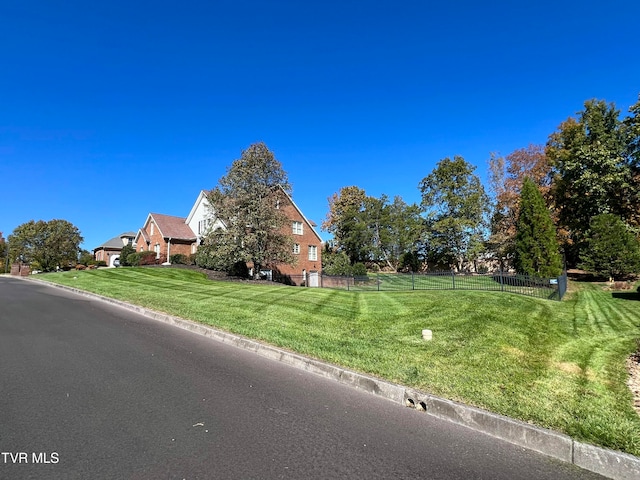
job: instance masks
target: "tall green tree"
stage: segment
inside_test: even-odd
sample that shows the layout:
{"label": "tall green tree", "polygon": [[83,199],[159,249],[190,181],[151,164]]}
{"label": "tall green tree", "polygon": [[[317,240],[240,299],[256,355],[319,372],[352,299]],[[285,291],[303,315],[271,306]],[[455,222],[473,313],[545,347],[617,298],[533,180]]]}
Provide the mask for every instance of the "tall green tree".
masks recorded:
{"label": "tall green tree", "polygon": [[638,199],[638,186],[634,179],[633,156],[630,152],[630,127],[626,128],[614,104],[608,104],[601,100],[588,100],[576,119],[570,118],[561,124],[558,130],[550,136],[546,151],[553,167],[553,177],[552,196],[557,213],[559,226],[568,231],[567,249],[570,262],[575,265],[578,260],[578,253],[583,246],[590,219],[602,213],[612,213],[626,220],[635,218],[637,206],[633,199]]}
{"label": "tall green tree", "polygon": [[484,239],[490,205],[489,199],[479,178],[474,174],[475,168],[458,155],[452,159],[446,158],[440,161],[432,172],[420,182],[419,186],[422,196],[421,206],[426,216],[426,228],[423,239],[430,257],[440,263],[444,263],[462,270],[465,260],[474,260],[468,257]]}
{"label": "tall green tree", "polygon": [[591,221],[584,248],[581,254],[582,263],[581,268],[593,273],[606,276],[616,280],[632,274],[640,272],[640,245],[636,237],[627,224],[614,214],[602,214],[594,217]]}
{"label": "tall green tree", "polygon": [[558,276],[562,270],[562,261],[556,236],[556,230],[549,211],[541,194],[535,183],[530,178],[525,178],[520,195],[520,208],[516,226],[514,265],[518,273],[546,278]]}
{"label": "tall green tree", "polygon": [[366,221],[367,196],[365,191],[356,186],[341,187],[339,192],[332,195],[329,199],[329,210],[321,228],[333,235],[337,250],[345,253],[352,264],[369,260],[371,249],[371,233]]}
{"label": "tall green tree", "polygon": [[390,204],[388,196],[382,194],[380,198],[367,196],[364,190],[354,186],[343,188],[329,199],[329,211],[322,228],[333,234],[337,250],[346,254],[352,264],[363,262],[374,262],[397,270],[403,253],[415,250],[421,231],[420,211],[417,205],[408,205],[397,195]]}
{"label": "tall green tree", "polygon": [[415,204],[408,204],[399,196],[395,196],[393,202],[387,205],[389,222],[388,229],[388,242],[383,246],[385,258],[390,265],[396,270],[402,267],[409,267],[413,270],[418,270],[419,262],[413,261],[416,257],[421,235],[423,228],[423,222],[420,215],[421,211],[419,206]]}
{"label": "tall green tree", "polygon": [[290,194],[291,190],[287,175],[281,164],[264,143],[260,142],[251,145],[243,151],[240,158],[235,160],[213,190],[209,191],[208,198],[215,216],[223,222],[226,228],[213,231],[204,240],[199,258],[213,258],[228,271],[239,262],[248,262],[252,264],[255,278],[259,275],[261,269],[274,267],[282,263],[294,264],[292,237],[286,233],[285,228],[290,223],[282,210],[278,208],[279,204],[286,201],[286,194]]}
{"label": "tall green tree", "polygon": [[31,265],[32,269],[42,270],[46,272],[54,270],[58,267],[62,268],[75,265],[78,259],[81,244],[83,239],[78,228],[66,220],[55,219],[47,222],[40,220],[36,222],[32,220],[17,227],[8,238],[9,248],[9,254],[12,261],[20,260]]}

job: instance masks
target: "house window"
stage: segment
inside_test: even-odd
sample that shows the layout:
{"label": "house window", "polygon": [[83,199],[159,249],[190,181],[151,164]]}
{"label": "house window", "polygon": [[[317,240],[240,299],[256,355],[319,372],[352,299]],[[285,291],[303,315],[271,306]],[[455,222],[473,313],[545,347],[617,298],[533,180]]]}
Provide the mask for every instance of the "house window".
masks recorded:
{"label": "house window", "polygon": [[296,221],[295,220],[292,224],[292,230],[293,234],[300,235],[304,234],[303,233],[303,226],[302,222]]}
{"label": "house window", "polygon": [[293,247],[293,253],[296,254],[300,254],[300,245],[296,243]]}
{"label": "house window", "polygon": [[308,255],[308,259],[312,261],[317,261],[317,246],[313,245],[309,245]]}
{"label": "house window", "polygon": [[154,250],[156,254],[156,258],[159,259],[160,257],[160,244],[156,244],[154,248]]}
{"label": "house window", "polygon": [[153,221],[150,225],[150,234],[153,235],[154,235],[154,225]]}
{"label": "house window", "polygon": [[209,226],[210,222],[210,219],[203,219],[198,222],[198,235],[200,235],[204,234]]}

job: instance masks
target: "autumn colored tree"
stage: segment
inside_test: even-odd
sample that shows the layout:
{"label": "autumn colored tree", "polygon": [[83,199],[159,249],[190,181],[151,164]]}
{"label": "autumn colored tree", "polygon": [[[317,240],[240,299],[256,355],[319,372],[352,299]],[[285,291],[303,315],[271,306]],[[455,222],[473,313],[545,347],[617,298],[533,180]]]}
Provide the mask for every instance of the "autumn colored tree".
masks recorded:
{"label": "autumn colored tree", "polygon": [[556,277],[562,271],[562,261],[559,251],[556,230],[545,202],[536,184],[530,178],[525,178],[521,190],[519,212],[516,227],[514,265],[518,273],[542,277]]}
{"label": "autumn colored tree", "polygon": [[528,178],[534,182],[544,197],[548,197],[551,181],[551,167],[544,150],[544,146],[538,145],[529,145],[528,147],[516,150],[505,158],[493,154],[489,160],[490,184],[494,199],[494,206],[491,218],[491,235],[489,241],[492,250],[496,252],[500,258],[512,256],[513,252],[516,232],[516,225],[519,209],[520,195],[524,178]]}
{"label": "autumn colored tree", "polygon": [[419,186],[422,196],[421,206],[426,217],[426,228],[423,239],[429,256],[439,262],[462,269],[471,252],[479,253],[478,246],[482,243],[487,225],[486,217],[489,211],[489,199],[479,178],[474,174],[475,168],[458,155],[453,160],[448,158],[441,160],[433,171],[420,182]]}
{"label": "autumn colored tree", "polygon": [[197,257],[200,264],[204,263],[212,264],[229,271],[239,263],[250,262],[253,266],[255,278],[263,267],[271,268],[280,263],[294,263],[292,239],[282,229],[289,221],[283,212],[277,206],[291,190],[287,175],[281,164],[264,143],[260,142],[251,145],[243,151],[240,158],[234,161],[215,188],[209,192],[208,198],[215,216],[223,222],[226,228],[217,229],[206,236]]}

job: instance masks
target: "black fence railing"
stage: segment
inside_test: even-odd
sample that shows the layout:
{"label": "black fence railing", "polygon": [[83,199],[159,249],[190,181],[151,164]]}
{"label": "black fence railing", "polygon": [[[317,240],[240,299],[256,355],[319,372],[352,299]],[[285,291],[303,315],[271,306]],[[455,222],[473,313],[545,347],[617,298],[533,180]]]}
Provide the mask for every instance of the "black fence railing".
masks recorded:
{"label": "black fence railing", "polygon": [[451,271],[442,272],[414,273],[374,273],[363,276],[335,276],[320,274],[313,278],[306,277],[302,275],[282,276],[273,275],[273,281],[293,285],[343,289],[351,291],[455,290],[496,291],[514,293],[543,299],[562,300],[567,288],[567,275],[565,271],[557,278],[542,278],[525,275],[502,272],[496,272],[484,274],[468,274]]}

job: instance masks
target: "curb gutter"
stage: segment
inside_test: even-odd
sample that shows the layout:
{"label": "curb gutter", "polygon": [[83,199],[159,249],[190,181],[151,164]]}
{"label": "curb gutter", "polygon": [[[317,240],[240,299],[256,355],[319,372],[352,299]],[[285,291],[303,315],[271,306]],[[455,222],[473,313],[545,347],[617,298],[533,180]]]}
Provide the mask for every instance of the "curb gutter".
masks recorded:
{"label": "curb gutter", "polygon": [[615,480],[636,480],[640,478],[640,458],[627,454],[579,442],[566,435],[463,404],[436,397],[432,395],[300,355],[241,336],[221,331],[199,323],[63,285],[37,280],[42,284],[70,291],[82,296],[94,298],[126,309],[150,318],[256,353],[260,355],[339,382],[404,405],[410,406],[441,419],[450,421],[508,442],[546,455]]}

